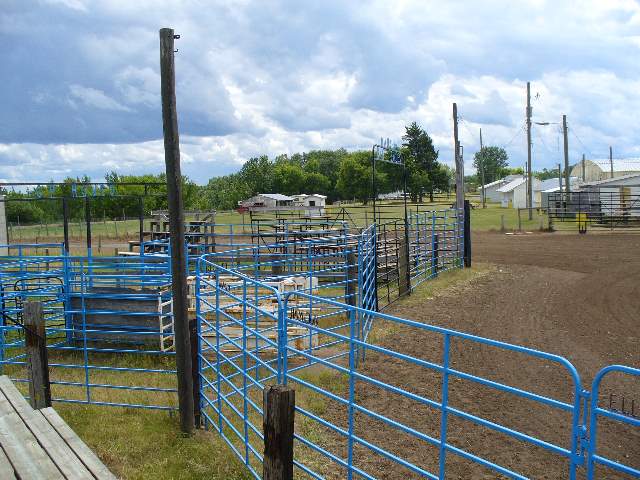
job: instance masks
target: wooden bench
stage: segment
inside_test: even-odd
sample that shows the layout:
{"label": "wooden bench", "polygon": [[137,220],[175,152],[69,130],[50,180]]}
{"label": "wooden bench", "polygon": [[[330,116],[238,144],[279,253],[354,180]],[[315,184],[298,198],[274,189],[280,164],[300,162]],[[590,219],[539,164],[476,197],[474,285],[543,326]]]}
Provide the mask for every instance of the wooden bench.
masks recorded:
{"label": "wooden bench", "polygon": [[0,376],[0,478],[10,480],[103,480],[116,480],[116,478],[82,440],[78,437],[52,407],[34,411],[7,376]]}

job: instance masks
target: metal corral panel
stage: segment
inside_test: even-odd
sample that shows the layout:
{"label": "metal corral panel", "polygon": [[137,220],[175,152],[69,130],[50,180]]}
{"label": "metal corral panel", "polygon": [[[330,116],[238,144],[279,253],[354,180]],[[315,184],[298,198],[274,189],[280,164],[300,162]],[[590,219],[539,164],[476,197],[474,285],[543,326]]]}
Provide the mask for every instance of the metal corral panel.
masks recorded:
{"label": "metal corral panel", "polygon": [[[72,293],[70,300],[72,312],[71,318],[74,331],[73,335],[75,340],[83,340],[83,327],[89,330],[99,330],[87,332],[87,340],[96,341],[141,344],[158,344],[160,332],[160,311],[161,299],[170,299],[170,292],[153,289],[136,289],[116,287],[101,287],[92,289],[86,294]],[[170,312],[170,306],[165,306],[162,313]],[[100,330],[109,331],[117,331],[120,333],[101,333]],[[154,331],[155,335],[143,333]]]}

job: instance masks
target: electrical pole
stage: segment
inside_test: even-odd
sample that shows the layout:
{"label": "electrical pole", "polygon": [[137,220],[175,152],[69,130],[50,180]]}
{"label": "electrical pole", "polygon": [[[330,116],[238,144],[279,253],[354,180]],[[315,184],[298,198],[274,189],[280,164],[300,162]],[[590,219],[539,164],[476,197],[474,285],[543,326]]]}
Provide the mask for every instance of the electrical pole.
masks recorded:
{"label": "electrical pole", "polygon": [[457,219],[456,226],[456,241],[458,258],[462,259],[464,255],[464,241],[460,241],[460,236],[461,224],[466,223],[465,214],[465,207],[464,176],[464,166],[460,151],[460,145],[458,135],[458,123],[457,104],[453,103],[454,142],[454,151],[456,179],[456,215]]}
{"label": "electrical pole", "polygon": [[480,152],[479,159],[482,188],[482,205],[483,209],[486,208],[486,202],[485,183],[484,160],[482,131],[480,127]]}
{"label": "electrical pole", "polygon": [[584,183],[586,180],[586,171],[585,160],[585,155],[583,152],[582,157],[582,179]]}
{"label": "electrical pole", "polygon": [[609,149],[610,170],[611,177],[613,180],[614,174],[613,158],[612,151],[612,146],[610,146]]}
{"label": "electrical pole", "polygon": [[558,172],[559,188],[559,192],[562,194],[563,189],[562,174],[561,164],[559,162],[558,165]]}
{"label": "electrical pole", "polygon": [[532,150],[531,129],[532,125],[531,118],[532,114],[530,88],[530,82],[527,82],[527,99],[526,116],[527,138],[527,173],[528,171],[527,180],[527,203],[529,220],[532,220],[533,194],[532,187]]}
{"label": "electrical pole", "polygon": [[564,149],[564,164],[565,170],[564,174],[565,176],[565,189],[568,195],[571,193],[570,179],[569,164],[568,141],[567,116],[563,114],[563,127]]}
{"label": "electrical pole", "polygon": [[191,351],[188,312],[187,285],[187,268],[181,174],[180,165],[179,137],[176,104],[175,83],[174,40],[180,36],[174,34],[174,29],[164,28],[159,31],[160,41],[160,62],[163,127],[169,213],[173,307],[177,378],[178,388],[178,400],[181,430],[188,435],[194,432],[194,404]]}
{"label": "electrical pole", "polygon": [[464,207],[464,167],[461,160],[460,151],[460,147],[458,135],[458,125],[457,104],[453,102],[454,141],[454,153],[456,173],[456,207],[460,212]]}

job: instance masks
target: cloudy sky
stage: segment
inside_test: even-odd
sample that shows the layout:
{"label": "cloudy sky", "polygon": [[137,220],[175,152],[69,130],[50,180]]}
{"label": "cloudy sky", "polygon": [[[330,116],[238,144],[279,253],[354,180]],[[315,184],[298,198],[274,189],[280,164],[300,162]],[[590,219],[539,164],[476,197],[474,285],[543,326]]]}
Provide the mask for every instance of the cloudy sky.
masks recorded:
{"label": "cloudy sky", "polygon": [[[452,102],[458,102],[467,170],[478,145],[478,132],[481,127],[485,143],[506,147],[513,165],[522,165],[527,157],[524,127],[526,80],[532,83],[534,121],[560,122],[563,113],[568,115],[571,159],[605,157],[611,144],[616,157],[640,157],[640,62],[640,4],[633,0],[552,1],[538,0],[483,1],[391,0],[370,2],[275,0],[0,0],[0,39],[3,44],[0,98],[0,179],[40,181],[87,173],[97,180],[112,169],[122,173],[162,172],[163,165],[158,28],[173,27],[182,37],[177,42],[176,67],[178,107],[184,173],[202,184],[213,176],[235,171],[249,157],[263,153],[273,155],[322,148],[368,148],[379,137],[400,138],[405,124],[415,120],[430,132],[444,162],[452,163]],[[560,160],[562,137],[556,124],[533,129],[534,168],[551,167]]]}

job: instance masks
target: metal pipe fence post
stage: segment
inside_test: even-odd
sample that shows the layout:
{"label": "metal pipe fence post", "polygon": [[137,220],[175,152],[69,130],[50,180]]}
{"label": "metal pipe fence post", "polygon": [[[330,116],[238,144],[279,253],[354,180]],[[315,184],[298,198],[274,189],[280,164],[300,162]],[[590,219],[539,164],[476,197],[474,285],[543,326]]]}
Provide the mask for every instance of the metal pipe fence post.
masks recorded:
{"label": "metal pipe fence post", "polygon": [[409,251],[408,249],[406,237],[401,237],[398,246],[397,261],[399,288],[399,295],[401,296],[409,294],[411,290],[410,273]]}
{"label": "metal pipe fence post", "polygon": [[352,251],[348,251],[346,258],[347,263],[346,276],[346,283],[345,288],[346,304],[353,306],[357,306],[357,298],[358,278],[359,278],[357,265],[356,264],[356,255]]}
{"label": "metal pipe fence post", "polygon": [[471,267],[471,239],[470,216],[470,204],[469,200],[465,200],[464,205],[464,242],[463,246],[464,250],[464,267],[467,268]]}
{"label": "metal pipe fence post", "polygon": [[41,409],[51,406],[51,396],[46,343],[46,333],[43,306],[41,302],[27,301],[24,306],[24,323],[25,339],[26,361],[29,378],[29,393],[31,406],[35,409]]}
{"label": "metal pipe fence post", "polygon": [[263,480],[293,480],[293,451],[295,408],[295,390],[285,385],[267,386],[263,391],[263,423],[264,443]]}

